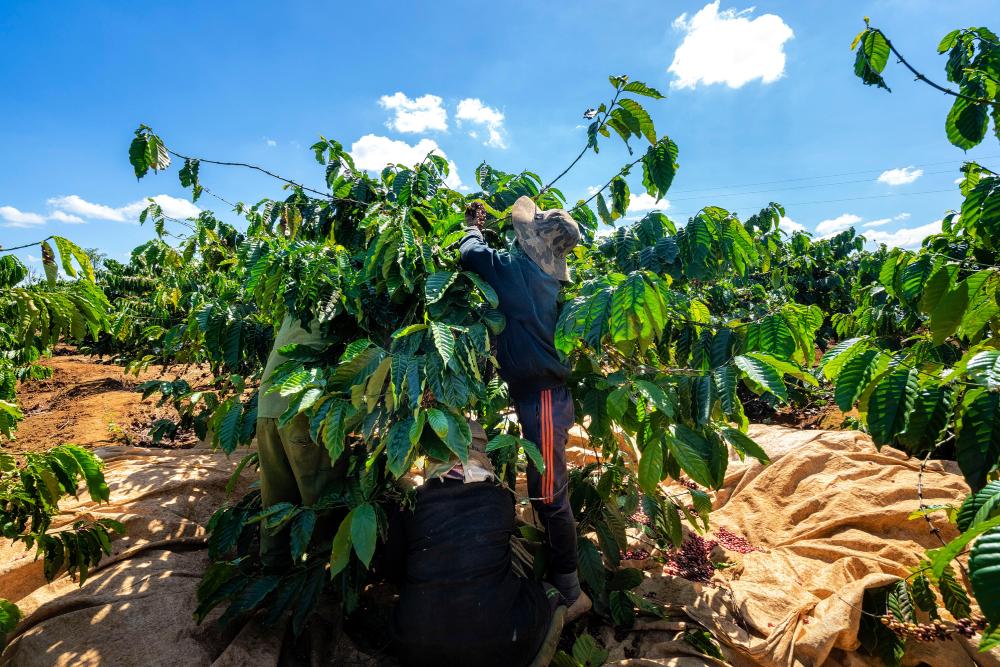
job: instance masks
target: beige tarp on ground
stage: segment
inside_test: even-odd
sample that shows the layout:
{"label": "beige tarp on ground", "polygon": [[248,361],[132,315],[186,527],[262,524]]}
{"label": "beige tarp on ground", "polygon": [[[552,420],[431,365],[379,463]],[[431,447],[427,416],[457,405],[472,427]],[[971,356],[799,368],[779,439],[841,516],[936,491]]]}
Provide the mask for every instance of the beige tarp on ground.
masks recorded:
{"label": "beige tarp on ground", "polygon": [[[703,585],[665,575],[651,559],[644,564],[648,575],[639,590],[711,629],[723,643],[728,660],[737,665],[846,665],[877,664],[855,651],[862,591],[906,574],[924,548],[936,545],[924,522],[906,520],[916,508],[917,462],[889,449],[877,453],[866,436],[850,432],[803,431],[755,425],[752,434],[774,460],[771,466],[734,462],[716,502],[712,520],[767,550],[741,556],[727,553],[738,565],[721,573],[713,584]],[[252,624],[224,632],[212,624],[194,625],[195,589],[206,563],[203,525],[225,498],[224,487],[236,461],[205,450],[169,451],[111,447],[99,452],[106,460],[112,503],[99,506],[86,502],[65,505],[64,521],[81,516],[108,516],[125,522],[129,535],[114,542],[116,551],[80,589],[65,577],[47,586],[32,553],[0,545],[0,595],[15,600],[27,615],[3,655],[4,665],[277,665],[282,648],[281,634],[265,633]],[[684,623],[641,619],[621,642],[610,629],[598,638],[622,665],[718,665],[693,652],[677,635]],[[996,655],[984,656],[963,640],[912,646],[906,663],[937,666],[1000,665]],[[932,463],[923,476],[926,503],[958,502],[967,489],[953,467]],[[345,643],[312,653],[327,657],[326,664],[363,664],[364,658]]]}
{"label": "beige tarp on ground", "polygon": [[190,615],[195,607],[195,588],[206,565],[203,527],[225,497],[224,489],[236,461],[205,450],[152,450],[124,447],[111,447],[95,450],[106,462],[105,474],[111,490],[111,502],[99,505],[89,501],[66,502],[53,528],[79,518],[113,518],[125,524],[127,535],[113,542],[114,552],[80,589],[65,576],[46,586],[40,561],[33,561],[34,553],[0,542],[0,595],[16,602],[26,616],[3,658],[16,665],[98,665],[207,664],[226,647],[227,639],[211,626],[197,627]]}
{"label": "beige tarp on ground", "polygon": [[[856,651],[863,591],[906,575],[925,548],[941,546],[923,520],[907,520],[919,506],[916,489],[920,462],[888,447],[878,453],[868,437],[858,432],[801,430],[754,425],[749,434],[767,450],[773,464],[731,463],[724,488],[717,494],[712,515],[713,526],[723,526],[765,550],[732,557],[738,566],[717,576],[712,585],[696,584],[654,572],[638,590],[655,593],[658,601],[683,608],[684,613],[705,626],[724,643],[724,651],[733,665],[847,665],[880,664]],[[968,641],[960,640],[909,645],[904,664],[956,667],[967,665],[1000,665],[997,653],[979,654]],[[670,623],[651,621],[622,644],[644,659],[621,663],[673,665],[706,664],[675,657],[678,653]],[[968,490],[954,464],[928,463],[923,478],[923,495],[926,504],[960,502]],[[943,521],[938,521],[946,540],[954,536]]]}

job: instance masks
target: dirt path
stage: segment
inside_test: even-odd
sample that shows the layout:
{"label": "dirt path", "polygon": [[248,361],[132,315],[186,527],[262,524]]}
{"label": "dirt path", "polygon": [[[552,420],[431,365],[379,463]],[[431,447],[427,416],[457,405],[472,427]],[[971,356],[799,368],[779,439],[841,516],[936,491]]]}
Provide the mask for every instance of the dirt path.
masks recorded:
{"label": "dirt path", "polygon": [[[144,401],[137,389],[142,382],[152,379],[172,379],[181,376],[194,386],[205,382],[210,378],[204,370],[195,368],[182,373],[183,366],[164,373],[160,367],[153,367],[138,376],[127,374],[122,366],[100,361],[96,358],[77,354],[70,348],[64,348],[42,363],[53,369],[52,377],[47,380],[26,382],[19,387],[18,396],[25,418],[19,425],[15,441],[3,444],[5,448],[16,453],[41,451],[63,443],[74,443],[90,448],[110,444],[151,445],[148,433],[151,423],[160,418],[177,419],[177,412],[171,406],[157,407],[155,397]],[[192,433],[179,435],[176,442],[165,441],[161,446],[172,447],[189,447],[198,442]]]}

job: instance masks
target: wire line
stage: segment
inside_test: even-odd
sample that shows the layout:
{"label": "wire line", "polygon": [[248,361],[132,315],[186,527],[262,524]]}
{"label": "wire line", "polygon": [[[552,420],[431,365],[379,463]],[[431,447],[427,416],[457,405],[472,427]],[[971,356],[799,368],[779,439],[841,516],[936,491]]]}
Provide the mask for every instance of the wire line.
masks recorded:
{"label": "wire line", "polygon": [[[708,188],[692,188],[685,190],[673,190],[673,194],[685,194],[691,192],[706,192],[715,190],[748,187],[777,184],[807,180],[813,180],[827,178],[833,178],[883,172],[889,169],[869,169],[857,171],[789,178],[785,178],[769,181],[763,181],[739,185],[721,186],[716,186]],[[920,163],[907,166],[916,167],[936,166],[944,164],[956,164],[960,165],[973,160],[947,160],[945,161]],[[1000,159],[1000,155],[992,155],[979,158],[983,160],[992,159]]]}

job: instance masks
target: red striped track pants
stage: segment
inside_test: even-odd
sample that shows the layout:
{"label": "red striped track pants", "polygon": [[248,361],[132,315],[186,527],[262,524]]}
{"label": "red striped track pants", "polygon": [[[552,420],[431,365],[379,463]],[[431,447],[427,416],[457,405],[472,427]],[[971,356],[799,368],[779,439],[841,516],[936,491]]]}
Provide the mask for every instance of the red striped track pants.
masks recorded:
{"label": "red striped track pants", "polygon": [[524,437],[537,445],[545,464],[545,470],[541,473],[529,462],[527,474],[528,488],[532,504],[547,532],[550,549],[550,571],[559,574],[575,572],[577,567],[577,537],[576,526],[568,496],[565,450],[569,431],[575,420],[572,397],[567,387],[557,387],[517,398],[515,406]]}

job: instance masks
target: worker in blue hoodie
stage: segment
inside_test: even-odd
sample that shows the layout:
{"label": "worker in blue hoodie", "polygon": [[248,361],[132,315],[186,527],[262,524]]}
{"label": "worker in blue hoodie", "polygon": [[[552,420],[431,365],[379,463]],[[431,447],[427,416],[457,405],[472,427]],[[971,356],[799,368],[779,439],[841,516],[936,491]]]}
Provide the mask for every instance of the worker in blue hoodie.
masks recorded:
{"label": "worker in blue hoodie", "polygon": [[473,203],[466,211],[466,232],[460,247],[462,267],[477,273],[491,285],[499,297],[499,307],[506,319],[506,327],[497,337],[497,357],[500,375],[507,383],[524,437],[537,445],[546,466],[542,473],[529,463],[527,478],[532,504],[546,531],[550,550],[550,566],[547,580],[558,590],[567,608],[566,621],[572,621],[589,611],[592,602],[581,590],[577,570],[577,530],[569,499],[565,452],[569,430],[575,421],[572,396],[566,385],[570,369],[561,359],[553,341],[559,313],[558,298],[562,281],[570,281],[566,258],[581,238],[578,225],[568,212],[560,209],[540,210],[530,198],[522,196],[514,204],[511,217],[517,240],[508,252],[495,250],[484,241],[482,227],[486,214],[483,204]]}

